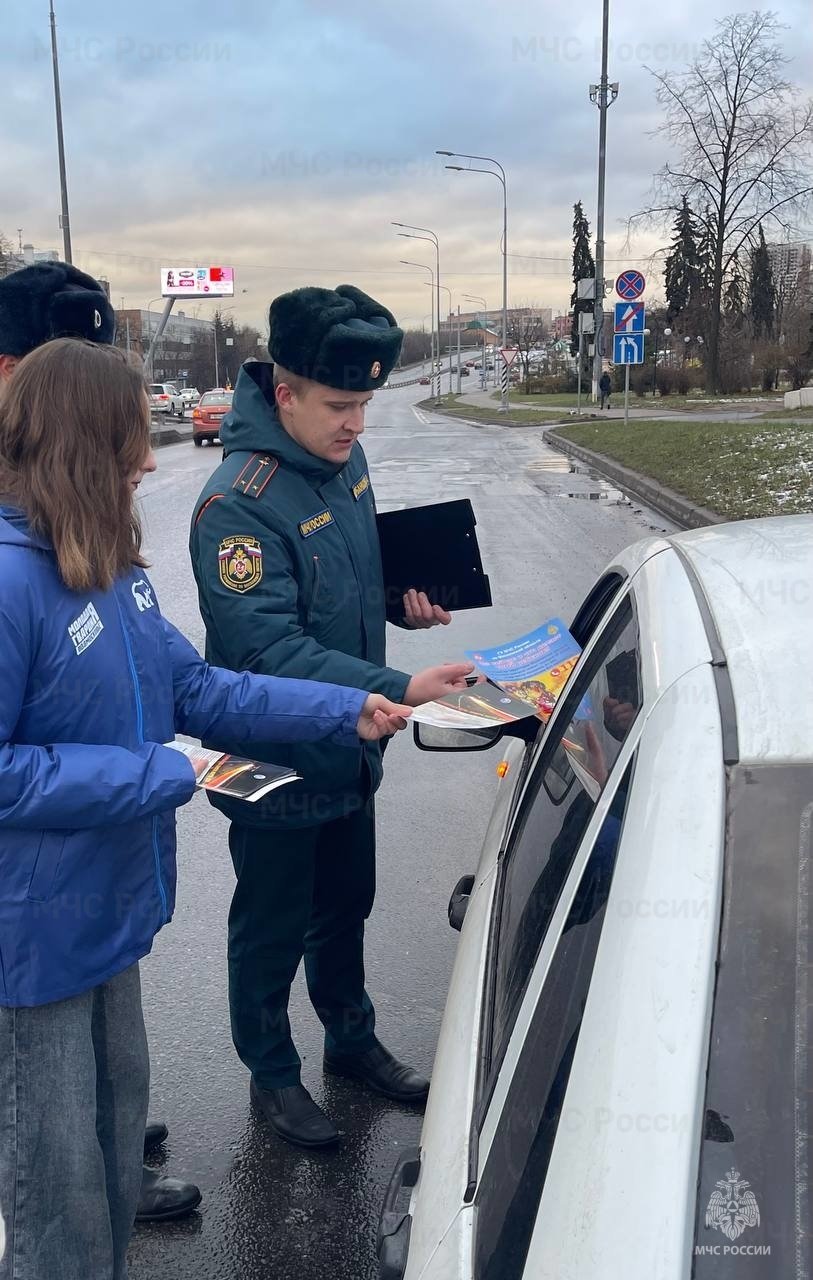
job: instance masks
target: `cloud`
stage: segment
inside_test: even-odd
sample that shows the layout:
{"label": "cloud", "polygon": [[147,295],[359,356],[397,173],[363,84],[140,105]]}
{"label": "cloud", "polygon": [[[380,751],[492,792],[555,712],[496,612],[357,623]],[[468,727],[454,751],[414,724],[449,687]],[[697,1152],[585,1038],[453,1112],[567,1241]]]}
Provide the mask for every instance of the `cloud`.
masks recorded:
{"label": "cloud", "polygon": [[[381,6],[363,0],[242,0],[231,8],[216,0],[172,4],[150,0],[126,8],[101,0],[56,0],[74,254],[80,264],[110,277],[114,299],[141,306],[158,292],[157,266],[220,260],[238,267],[238,316],[260,324],[272,293],[301,283],[355,279],[405,314],[418,312],[428,291],[397,259],[409,256],[431,263],[428,245],[396,238],[391,219],[431,226],[442,238],[442,276],[454,293],[483,293],[495,307],[501,287],[501,190],[491,177],[445,172],[437,147],[496,155],[509,178],[509,252],[511,295],[560,308],[568,300],[571,205],[580,197],[594,222],[598,114],[588,99],[588,86],[600,76],[598,12],[566,9],[547,0],[534,6],[506,6],[502,0],[485,0],[466,10],[452,0]],[[680,67],[731,2],[678,0],[669,7],[625,6],[612,14],[610,78],[620,80],[620,97],[609,113],[606,217],[608,257],[621,257],[624,219],[644,201],[652,174],[666,157],[647,65]],[[60,247],[56,218],[59,200],[47,17],[27,0],[6,0],[0,70],[4,99],[0,128],[4,173],[2,229],[14,238],[17,226],[37,247]],[[810,84],[811,46],[808,0],[784,0],[779,15],[790,24],[791,75]],[[657,244],[654,237],[636,242],[631,252],[642,257]]]}

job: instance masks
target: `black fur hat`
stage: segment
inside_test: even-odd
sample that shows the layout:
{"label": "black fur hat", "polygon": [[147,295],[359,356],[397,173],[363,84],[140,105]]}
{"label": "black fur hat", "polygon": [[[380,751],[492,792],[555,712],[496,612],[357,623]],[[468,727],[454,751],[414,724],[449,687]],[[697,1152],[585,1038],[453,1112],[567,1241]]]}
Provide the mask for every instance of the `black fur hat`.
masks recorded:
{"label": "black fur hat", "polygon": [[343,390],[364,391],[375,390],[385,382],[397,359],[404,337],[392,314],[381,304],[351,285],[340,285],[334,290],[318,287],[304,287],[277,297],[269,307],[270,335],[268,349],[273,362],[305,378]]}
{"label": "black fur hat", "polygon": [[115,313],[103,289],[95,279],[65,262],[31,264],[0,279],[0,355],[23,356],[49,340],[59,337],[79,337],[106,344],[113,343],[115,331]]}

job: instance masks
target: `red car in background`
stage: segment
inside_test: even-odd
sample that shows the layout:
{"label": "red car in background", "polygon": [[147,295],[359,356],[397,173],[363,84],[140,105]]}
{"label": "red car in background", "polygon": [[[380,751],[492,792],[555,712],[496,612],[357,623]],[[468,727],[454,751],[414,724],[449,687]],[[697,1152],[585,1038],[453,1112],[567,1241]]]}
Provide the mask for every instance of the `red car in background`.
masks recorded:
{"label": "red car in background", "polygon": [[204,393],[193,411],[192,418],[193,444],[200,448],[205,441],[212,443],[219,438],[219,429],[223,418],[232,408],[233,390],[215,389]]}

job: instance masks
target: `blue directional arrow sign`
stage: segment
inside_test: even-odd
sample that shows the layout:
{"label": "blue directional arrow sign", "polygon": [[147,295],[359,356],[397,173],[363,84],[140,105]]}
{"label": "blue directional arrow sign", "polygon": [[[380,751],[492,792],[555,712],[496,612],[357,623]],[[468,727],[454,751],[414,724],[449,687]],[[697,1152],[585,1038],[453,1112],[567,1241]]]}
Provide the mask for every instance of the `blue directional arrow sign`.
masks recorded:
{"label": "blue directional arrow sign", "polygon": [[614,318],[614,333],[643,333],[645,326],[645,304],[641,301],[615,303]]}
{"label": "blue directional arrow sign", "polygon": [[627,334],[618,332],[614,336],[614,347],[613,360],[615,364],[625,365],[640,364],[644,362],[644,333]]}

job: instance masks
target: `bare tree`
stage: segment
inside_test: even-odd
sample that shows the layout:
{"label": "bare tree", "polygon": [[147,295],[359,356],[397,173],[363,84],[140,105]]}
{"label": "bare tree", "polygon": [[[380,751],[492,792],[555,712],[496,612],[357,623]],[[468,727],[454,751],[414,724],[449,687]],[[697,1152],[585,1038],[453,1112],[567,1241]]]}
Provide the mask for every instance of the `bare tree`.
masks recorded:
{"label": "bare tree", "polygon": [[546,337],[546,325],[536,306],[527,306],[509,313],[507,339],[509,347],[515,347],[518,352],[517,358],[523,370],[524,389],[526,394],[530,394],[531,371],[531,353],[543,343]]}
{"label": "bare tree", "polygon": [[11,242],[0,229],[0,278],[17,269],[18,264],[12,259],[13,247]]}
{"label": "bare tree", "polygon": [[759,221],[787,233],[811,202],[811,144],[813,140],[813,101],[801,101],[798,92],[783,76],[788,61],[779,44],[780,25],[772,12],[731,15],[717,22],[716,36],[704,42],[699,56],[683,73],[651,72],[657,83],[656,97],[666,116],[660,134],[671,142],[677,155],[656,174],[651,204],[629,221],[670,222],[685,196],[696,211],[708,244],[710,293],[706,339],[706,377],[708,389],[718,391],[720,382],[721,309],[727,279],[741,249],[755,243]]}

